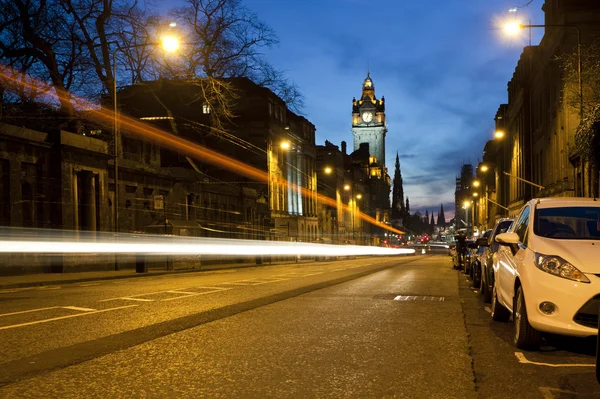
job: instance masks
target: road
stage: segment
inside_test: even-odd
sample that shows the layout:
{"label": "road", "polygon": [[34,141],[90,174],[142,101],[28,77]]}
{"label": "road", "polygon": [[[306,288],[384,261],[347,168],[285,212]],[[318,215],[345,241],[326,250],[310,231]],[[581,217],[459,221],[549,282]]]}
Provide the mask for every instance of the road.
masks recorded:
{"label": "road", "polygon": [[422,255],[401,257],[361,258],[350,260],[206,272],[17,289],[0,290],[0,398],[42,397],[61,398],[207,397],[456,398],[600,398],[600,388],[595,381],[593,347],[589,341],[553,340],[540,352],[519,352],[511,343],[512,324],[492,322],[484,304],[463,275],[452,270],[448,255]]}

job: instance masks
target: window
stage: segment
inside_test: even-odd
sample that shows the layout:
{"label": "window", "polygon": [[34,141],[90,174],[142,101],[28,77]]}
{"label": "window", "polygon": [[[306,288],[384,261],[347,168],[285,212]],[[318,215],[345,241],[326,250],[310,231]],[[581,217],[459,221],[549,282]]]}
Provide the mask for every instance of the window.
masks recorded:
{"label": "window", "polygon": [[203,110],[203,114],[209,114],[210,112],[210,106],[208,104],[204,104],[202,108]]}

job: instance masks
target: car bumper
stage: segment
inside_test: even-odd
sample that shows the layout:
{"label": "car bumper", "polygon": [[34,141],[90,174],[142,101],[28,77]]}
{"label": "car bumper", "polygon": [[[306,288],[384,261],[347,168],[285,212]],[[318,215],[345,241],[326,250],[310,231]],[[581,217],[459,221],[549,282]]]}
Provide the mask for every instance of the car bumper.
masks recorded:
{"label": "car bumper", "polygon": [[[597,326],[598,309],[597,305],[600,305],[600,278],[592,274],[585,274],[591,283],[582,283],[558,277],[542,271],[533,265],[526,277],[521,275],[529,323],[536,329],[543,332],[582,337],[597,335],[598,331],[597,327],[591,327],[595,321]],[[542,302],[552,302],[556,307],[554,313],[548,315],[539,310]]]}

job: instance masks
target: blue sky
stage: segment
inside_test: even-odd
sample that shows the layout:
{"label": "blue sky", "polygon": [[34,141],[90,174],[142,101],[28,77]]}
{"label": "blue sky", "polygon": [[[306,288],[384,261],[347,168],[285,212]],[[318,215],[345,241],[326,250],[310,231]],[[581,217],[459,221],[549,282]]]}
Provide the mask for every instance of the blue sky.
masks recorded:
{"label": "blue sky", "polygon": [[[352,151],[351,116],[351,99],[361,95],[361,87],[369,65],[377,97],[385,96],[388,126],[386,162],[390,174],[393,178],[395,154],[399,152],[405,193],[410,198],[411,211],[428,209],[436,214],[442,202],[448,218],[453,216],[455,180],[463,163],[476,164],[481,157],[484,145],[493,135],[495,113],[499,105],[507,101],[506,87],[523,47],[527,43],[526,34],[518,38],[506,39],[498,27],[501,20],[508,17],[510,8],[528,3],[528,0],[433,0],[425,1],[403,0],[244,0],[244,4],[275,31],[280,41],[279,46],[268,52],[267,57],[273,65],[286,71],[288,77],[298,84],[306,102],[304,114],[317,128],[316,144],[323,144],[326,139],[338,145],[344,139]],[[534,0],[531,4],[515,13],[520,20],[543,24],[542,0]],[[542,32],[534,32],[534,41],[538,41]]]}

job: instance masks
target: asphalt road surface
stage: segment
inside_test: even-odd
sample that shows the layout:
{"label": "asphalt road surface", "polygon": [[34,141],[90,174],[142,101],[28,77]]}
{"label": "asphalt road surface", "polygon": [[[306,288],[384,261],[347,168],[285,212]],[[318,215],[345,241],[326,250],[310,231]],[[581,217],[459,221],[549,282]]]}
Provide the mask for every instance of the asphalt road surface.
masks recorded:
{"label": "asphalt road surface", "polygon": [[511,344],[512,323],[493,323],[479,295],[471,289],[465,276],[452,270],[448,255],[411,256],[374,258],[206,272],[17,289],[0,290],[0,397],[5,398],[247,398],[543,398],[600,398],[600,387],[595,381],[593,342],[550,337],[540,352],[520,352]]}

